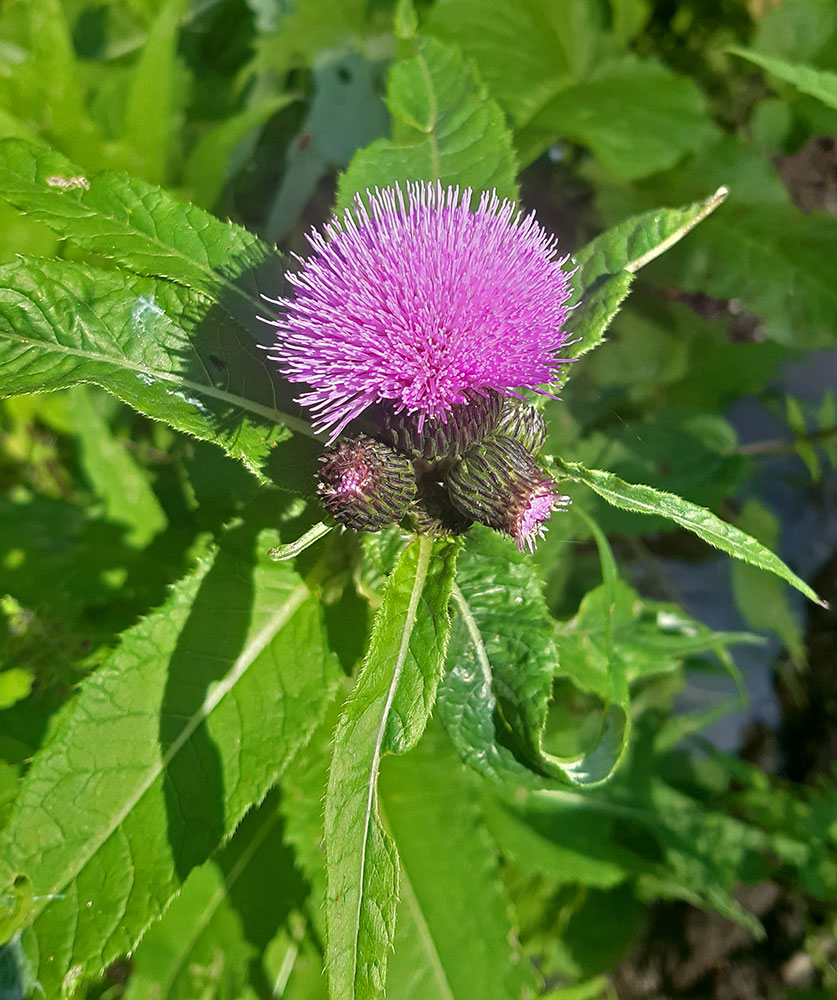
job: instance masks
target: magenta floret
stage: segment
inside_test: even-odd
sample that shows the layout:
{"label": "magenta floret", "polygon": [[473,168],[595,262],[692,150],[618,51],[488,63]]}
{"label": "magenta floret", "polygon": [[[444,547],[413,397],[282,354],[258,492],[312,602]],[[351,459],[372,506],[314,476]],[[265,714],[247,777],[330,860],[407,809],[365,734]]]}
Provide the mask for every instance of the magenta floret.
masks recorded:
{"label": "magenta floret", "polygon": [[353,209],[308,236],[313,251],[289,277],[296,294],[278,302],[284,313],[279,325],[276,359],[287,379],[309,386],[297,400],[312,411],[315,428],[336,437],[347,423],[375,402],[388,401],[395,412],[406,411],[424,419],[445,419],[452,406],[490,389],[508,395],[521,388],[536,389],[553,380],[568,334],[564,331],[571,276],[556,255],[556,244],[531,214],[525,216],[493,192],[482,194],[477,211],[470,211],[471,191],[417,183],[367,194],[369,209],[358,196]]}

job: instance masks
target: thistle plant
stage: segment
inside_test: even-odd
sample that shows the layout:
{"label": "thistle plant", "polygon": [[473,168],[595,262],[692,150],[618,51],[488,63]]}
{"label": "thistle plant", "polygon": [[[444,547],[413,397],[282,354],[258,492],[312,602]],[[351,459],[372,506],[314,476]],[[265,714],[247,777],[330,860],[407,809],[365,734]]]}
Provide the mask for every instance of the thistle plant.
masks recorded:
{"label": "thistle plant", "polygon": [[[0,197],[74,248],[56,260],[39,251],[0,266],[0,396],[34,396],[11,415],[34,414],[62,444],[43,466],[73,469],[39,494],[35,474],[2,499],[0,626],[30,660],[0,673],[10,713],[0,724],[0,979],[16,997],[280,996],[342,1000],[527,1000],[553,990],[537,934],[555,934],[555,868],[582,858],[593,890],[569,891],[574,900],[631,895],[630,922],[650,895],[696,902],[758,930],[735,896],[738,873],[769,848],[791,867],[804,855],[824,893],[836,893],[832,846],[814,851],[825,811],[793,804],[723,811],[717,777],[699,802],[690,779],[669,788],[658,765],[688,726],[658,710],[653,684],[668,698],[696,655],[730,666],[729,647],[753,636],[713,631],[672,603],[643,599],[621,574],[599,516],[605,504],[682,529],[820,600],[772,551],[709,508],[575,460],[594,452],[555,431],[591,351],[618,350],[605,336],[642,270],[723,205],[726,190],[677,206],[644,204],[569,256],[519,200],[514,145],[578,135],[611,171],[634,133],[633,117],[609,143],[583,103],[588,91],[633,107],[607,80],[655,90],[677,75],[627,49],[579,84],[573,103],[554,93],[566,67],[531,88],[557,101],[559,128],[512,93],[499,102],[457,45],[441,40],[505,5],[435,4],[450,23],[438,37],[419,34],[411,3],[398,3],[388,97],[394,130],[357,151],[338,180],[339,212],[309,235],[310,253],[291,262],[258,236],[168,192],[152,180],[97,168],[124,148],[82,127],[89,106],[73,73],[72,26],[60,21],[61,4],[19,6],[39,11],[6,79],[34,88],[14,130],[27,137],[41,117],[79,152],[76,163],[42,141],[0,140]],[[178,4],[164,3],[135,68],[124,37],[90,49],[120,53],[118,100],[135,139],[173,131],[152,117],[174,100],[179,70]],[[694,149],[695,94],[679,85],[665,91],[685,116],[679,147],[640,141],[627,180],[670,168]],[[602,570],[572,617],[544,593],[566,567],[570,542]],[[213,149],[230,149],[263,111],[250,105],[196,148],[190,174]],[[140,414],[137,447],[113,428],[131,425],[96,386]],[[260,39],[259,58],[296,51],[297,39]],[[28,59],[30,42],[62,76],[55,84]],[[545,2],[518,68],[555,13]],[[23,605],[36,588],[48,603],[43,622]],[[759,817],[781,813],[789,827],[767,837]],[[539,5],[521,4],[509,40]],[[52,627],[61,601],[75,632]],[[67,390],[55,411],[35,395]],[[311,4],[278,19],[305,25]],[[219,192],[229,174],[224,161],[208,189]],[[627,39],[635,13],[613,18]],[[614,52],[624,43],[611,34],[596,51]],[[219,78],[195,107],[213,107]],[[190,31],[216,13],[190,12]],[[160,165],[176,160],[166,145],[154,154]],[[500,14],[484,36],[502,39]],[[527,939],[521,912],[538,916]],[[565,50],[548,38],[543,59]]]}

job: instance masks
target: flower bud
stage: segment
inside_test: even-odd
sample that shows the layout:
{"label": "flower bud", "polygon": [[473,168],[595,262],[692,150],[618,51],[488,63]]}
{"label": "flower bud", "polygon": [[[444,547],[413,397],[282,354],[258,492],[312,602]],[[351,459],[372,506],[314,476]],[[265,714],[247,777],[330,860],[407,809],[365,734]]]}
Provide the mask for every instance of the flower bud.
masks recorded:
{"label": "flower bud", "polygon": [[382,443],[364,436],[351,439],[344,439],[328,450],[321,458],[322,466],[319,471],[317,491],[324,506],[340,523],[359,531],[377,531],[389,524],[402,520],[416,491],[416,485],[412,462]]}
{"label": "flower bud", "polygon": [[472,393],[468,402],[453,405],[444,417],[428,417],[421,413],[409,413],[405,411],[395,414],[383,404],[375,409],[372,416],[380,428],[379,435],[399,451],[415,459],[422,459],[433,462],[461,455],[482,441],[493,430],[504,401],[502,395],[489,389],[483,394]]}
{"label": "flower bud", "polygon": [[505,399],[494,429],[494,434],[510,437],[518,441],[533,455],[539,454],[544,444],[546,437],[546,426],[541,411],[533,404],[523,399],[510,397]]}
{"label": "flower bud", "polygon": [[553,507],[568,505],[569,498],[557,493],[555,481],[537,466],[530,452],[517,440],[501,435],[492,435],[466,454],[452,467],[447,476],[448,491],[453,504],[469,517],[513,537],[521,551],[526,547],[533,552],[538,538],[543,536],[545,523],[550,520]]}

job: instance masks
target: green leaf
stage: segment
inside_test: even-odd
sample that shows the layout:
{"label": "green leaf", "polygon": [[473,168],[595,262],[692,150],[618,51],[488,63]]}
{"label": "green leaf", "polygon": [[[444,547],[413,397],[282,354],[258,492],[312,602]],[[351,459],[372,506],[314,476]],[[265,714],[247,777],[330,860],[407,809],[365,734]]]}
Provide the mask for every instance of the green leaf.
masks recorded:
{"label": "green leaf", "polygon": [[180,23],[189,0],[167,0],[160,8],[153,21],[139,59],[134,69],[126,101],[122,139],[130,148],[132,157],[131,171],[154,183],[163,183],[167,173],[166,169],[172,152],[172,143],[180,128],[187,92],[185,74],[178,61],[177,52]]}
{"label": "green leaf", "polygon": [[674,166],[683,156],[700,148],[707,140],[709,123],[705,98],[695,82],[687,77],[673,73],[662,65],[630,55],[606,64],[582,81],[561,91],[535,115],[529,124],[530,128],[570,140],[590,149],[604,167],[617,177],[632,181]]}
{"label": "green leaf", "polygon": [[356,684],[344,708],[335,736],[325,808],[325,843],[328,878],[327,916],[328,942],[326,961],[332,995],[343,1000],[371,1000],[384,994],[387,954],[394,941],[399,862],[395,846],[386,834],[377,813],[376,792],[381,757],[388,753],[404,753],[415,745],[422,734],[434,702],[448,640],[449,624],[448,604],[459,542],[421,535],[404,550],[387,583],[373,629],[369,649]]}
{"label": "green leaf", "polygon": [[790,84],[803,93],[814,97],[830,108],[837,109],[837,73],[817,69],[803,64],[793,63],[738,46],[733,46],[726,50],[766,70],[770,74]]}
{"label": "green leaf", "polygon": [[727,136],[713,143],[682,167],[629,189],[622,185],[609,186],[603,178],[597,184],[597,205],[607,218],[615,220],[642,209],[655,207],[662,199],[674,203],[698,196],[711,184],[723,184],[731,191],[726,204],[682,243],[653,263],[646,278],[659,288],[676,287],[687,292],[702,292],[717,298],[734,300],[761,319],[765,334],[778,342],[802,348],[834,346],[834,317],[837,313],[837,292],[831,262],[837,252],[837,225],[828,213],[813,211],[806,215],[790,203],[788,193],[769,160],[740,136]]}
{"label": "green leaf", "polygon": [[245,229],[218,220],[196,206],[185,203],[161,189],[136,178],[108,171],[90,174],[56,152],[15,139],[0,140],[0,197],[88,251],[113,259],[138,274],[163,277],[211,296],[258,341],[264,340],[266,328],[256,316],[271,316],[271,306],[261,298],[261,292],[274,297],[281,291],[282,262],[278,255]]}
{"label": "green leaf", "polygon": [[694,533],[708,543],[739,559],[775,574],[789,583],[811,600],[823,606],[828,607],[807,584],[797,576],[775,555],[750,536],[707,510],[671,494],[642,485],[632,485],[605,471],[587,469],[579,463],[566,462],[555,458],[554,463],[568,478],[585,484],[614,506],[640,513],[659,515]]}
{"label": "green leaf", "polygon": [[81,385],[68,395],[68,405],[73,418],[80,447],[80,463],[87,477],[103,504],[105,517],[112,522],[124,524],[128,530],[125,543],[140,548],[145,547],[168,523],[165,513],[149,483],[147,475],[125,446],[125,442],[114,435],[97,404],[98,398],[85,386]]}
{"label": "green leaf", "polygon": [[[0,396],[59,389],[82,381],[94,382],[142,412],[190,434],[215,443],[246,464],[260,478],[290,489],[306,489],[314,457],[304,453],[305,442],[291,439],[289,428],[311,433],[303,420],[281,413],[293,405],[279,394],[287,391],[262,350],[204,296],[168,282],[111,271],[100,271],[67,262],[19,261],[0,269]],[[296,482],[295,466],[301,470],[303,480]]]}
{"label": "green leaf", "polygon": [[457,44],[468,57],[474,59],[493,96],[518,126],[526,123],[537,110],[564,88],[583,79],[602,54],[603,36],[603,18],[598,6],[583,0],[533,0],[512,4],[504,0],[482,0],[478,4],[468,0],[441,0],[434,5],[427,25],[432,33]]}
{"label": "green leaf", "polygon": [[[454,757],[441,729],[432,725],[416,748],[406,756],[389,758],[382,767],[379,795],[386,826],[398,845],[401,867],[394,955],[390,958],[387,975],[387,994],[400,1000],[470,1000],[504,1000],[521,996],[524,983],[533,974],[514,947],[508,901],[500,883],[496,851],[481,818],[477,779]],[[473,914],[479,914],[479,924],[475,933]]]}
{"label": "green leaf", "polygon": [[263,797],[320,721],[340,670],[325,644],[318,599],[289,565],[273,565],[266,550],[278,540],[274,529],[259,530],[259,523],[276,519],[274,509],[252,512],[248,523],[228,531],[215,558],[202,558],[195,572],[176,586],[166,604],[132,629],[100,669],[87,678],[51,728],[51,740],[35,755],[0,841],[0,854],[11,869],[29,877],[35,894],[24,944],[30,968],[48,996],[58,996],[63,979],[96,974],[122,953],[130,952],[151,922],[160,916],[194,867],[201,864],[231,834],[249,807]]}
{"label": "green leaf", "polygon": [[498,105],[486,97],[475,71],[455,48],[432,38],[419,38],[411,43],[412,55],[393,65],[389,75],[387,100],[394,122],[392,139],[378,139],[356,154],[340,179],[338,191],[338,209],[348,208],[357,192],[390,185],[395,182],[440,180],[442,184],[473,188],[477,192],[494,188],[501,198],[516,199],[515,164],[511,138]]}
{"label": "green leaf", "polygon": [[439,714],[461,758],[474,769],[497,782],[508,782],[533,787],[554,786],[557,782],[584,785],[607,780],[624,750],[627,720],[623,709],[615,705],[606,710],[598,740],[578,759],[562,759],[544,751],[541,740],[549,707],[553,680],[559,673],[554,621],[550,618],[541,590],[540,580],[529,559],[508,542],[486,529],[472,528],[453,591],[455,618],[446,674],[439,693]]}
{"label": "green leaf", "polygon": [[152,996],[162,1000],[192,1000],[213,989],[213,996],[243,997],[247,988],[263,979],[262,963],[268,944],[304,899],[304,886],[294,867],[293,853],[282,841],[282,825],[275,795],[270,795],[258,808],[246,815],[231,841],[211,860],[193,870],[161,920],[151,927],[132,957],[132,971],[124,1000],[142,1000]]}
{"label": "green leaf", "polygon": [[578,270],[573,280],[576,291],[575,300],[581,302],[573,314],[572,323],[573,334],[578,340],[573,346],[573,356],[578,357],[600,344],[607,329],[629,291],[633,275],[641,268],[678,242],[722,203],[727,195],[726,188],[720,188],[707,199],[677,208],[657,210],[634,216],[611,228],[590,242],[574,255],[573,261]]}

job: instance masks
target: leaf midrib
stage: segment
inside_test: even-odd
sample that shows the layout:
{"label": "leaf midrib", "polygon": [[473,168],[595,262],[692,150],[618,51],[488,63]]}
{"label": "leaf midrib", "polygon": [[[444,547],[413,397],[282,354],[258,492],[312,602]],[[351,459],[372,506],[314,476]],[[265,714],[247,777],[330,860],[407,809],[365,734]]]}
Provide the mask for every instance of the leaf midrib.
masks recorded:
{"label": "leaf midrib", "polygon": [[387,694],[375,740],[372,760],[370,768],[366,807],[364,817],[357,900],[353,930],[352,965],[352,989],[356,991],[360,928],[364,897],[363,888],[372,818],[375,806],[377,782],[383,743],[389,715],[406,661],[409,650],[409,643],[417,619],[419,602],[428,570],[433,541],[431,535],[420,535],[415,574],[400,644],[393,669],[393,675]]}
{"label": "leaf midrib", "polygon": [[302,583],[293,589],[286,600],[250,640],[225,676],[215,684],[162,757],[147,771],[146,776],[99,836],[77,852],[74,861],[48,891],[37,898],[32,911],[32,920],[37,919],[53,899],[69,886],[94,857],[98,851],[120,827],[159,777],[163,774],[194,732],[232,690],[273,638],[297,611],[310,594],[306,583]]}
{"label": "leaf midrib", "polygon": [[[119,228],[116,235],[123,236],[126,232],[134,237],[146,241],[165,256],[171,257],[198,269],[214,284],[218,284],[232,292],[250,308],[253,304],[249,295],[222,273],[206,263],[194,260],[176,247],[163,241],[156,231],[156,225],[153,235],[131,226],[129,222],[131,212],[130,208],[120,197],[119,202],[128,217],[122,220],[116,215],[90,206],[83,201],[79,203],[87,210],[88,217],[108,222]],[[3,194],[3,199],[16,207],[25,214],[36,217],[51,229],[80,246],[84,246],[84,238],[67,233],[49,220],[56,214],[40,209],[25,208],[15,201],[16,192]],[[263,257],[263,262],[269,259],[270,253],[269,249],[257,240],[247,251],[259,250]],[[189,287],[188,283],[172,276],[155,274],[155,276],[172,281],[184,287]],[[112,255],[113,259],[121,261],[129,270],[135,270],[120,256]],[[142,196],[137,195],[137,199],[153,219],[153,214],[145,206]],[[30,182],[37,190],[37,194],[44,196],[35,179]],[[276,316],[276,312],[266,305],[266,310]],[[98,174],[101,179],[103,174],[114,173],[109,170]],[[213,215],[211,220],[221,223]],[[188,203],[183,203],[184,208],[190,207]],[[247,236],[251,235],[245,230],[241,230]],[[236,230],[241,229],[228,224]],[[26,201],[26,192],[22,196]],[[134,272],[144,274],[148,272]]]}
{"label": "leaf midrib", "polygon": [[46,353],[54,353],[108,365],[142,374],[154,379],[169,382],[202,393],[221,402],[225,402],[269,420],[273,423],[280,423],[295,432],[315,437],[311,427],[301,419],[235,394],[227,392],[212,385],[193,381],[172,373],[166,372],[119,357],[111,356],[21,336],[0,329],[0,337],[20,344],[28,348],[39,347]]}

